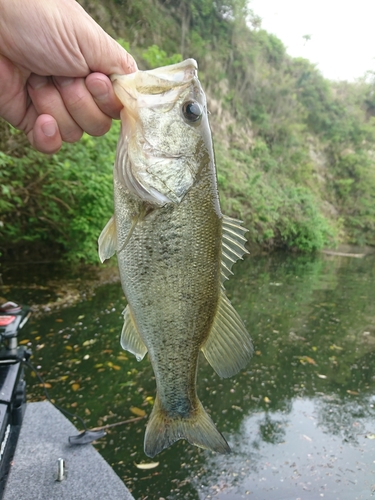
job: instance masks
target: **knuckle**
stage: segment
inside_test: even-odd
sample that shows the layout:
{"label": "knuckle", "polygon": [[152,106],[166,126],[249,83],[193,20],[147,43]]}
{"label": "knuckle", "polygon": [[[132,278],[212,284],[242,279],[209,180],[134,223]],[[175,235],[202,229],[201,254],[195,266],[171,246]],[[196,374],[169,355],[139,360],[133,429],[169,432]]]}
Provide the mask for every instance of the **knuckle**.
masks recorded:
{"label": "knuckle", "polygon": [[88,133],[93,136],[101,136],[105,134],[110,130],[111,126],[111,122],[112,122],[110,118],[107,119],[101,119],[103,120],[97,122],[94,127],[91,127],[90,130],[87,130]]}
{"label": "knuckle", "polygon": [[78,142],[81,138],[83,134],[83,130],[79,127],[75,127],[69,130],[62,131],[61,135],[64,142],[71,143]]}

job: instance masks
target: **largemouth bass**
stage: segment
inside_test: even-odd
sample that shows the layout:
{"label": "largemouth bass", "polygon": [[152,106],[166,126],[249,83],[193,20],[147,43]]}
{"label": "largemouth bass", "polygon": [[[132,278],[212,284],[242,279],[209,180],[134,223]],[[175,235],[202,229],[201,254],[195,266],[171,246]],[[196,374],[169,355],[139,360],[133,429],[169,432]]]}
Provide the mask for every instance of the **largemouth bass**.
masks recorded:
{"label": "largemouth bass", "polygon": [[203,352],[210,364],[221,377],[230,377],[246,365],[252,353],[252,343],[244,325],[225,294],[223,282],[231,273],[231,265],[246,252],[244,246],[246,229],[238,221],[222,215],[218,197],[212,140],[207,116],[206,99],[197,76],[197,64],[192,58],[177,64],[153,70],[112,76],[114,90],[124,106],[121,115],[122,129],[118,144],[114,170],[114,214],[99,237],[99,255],[102,262],[117,253],[122,285],[128,304],[124,312],[124,322],[120,345],[141,360],[148,351],[156,379],[157,393],[145,434],[144,452],[151,458],[179,439],[184,439],[197,446],[223,453],[230,451],[227,441],[216,428],[197,397],[196,382],[199,351]]}

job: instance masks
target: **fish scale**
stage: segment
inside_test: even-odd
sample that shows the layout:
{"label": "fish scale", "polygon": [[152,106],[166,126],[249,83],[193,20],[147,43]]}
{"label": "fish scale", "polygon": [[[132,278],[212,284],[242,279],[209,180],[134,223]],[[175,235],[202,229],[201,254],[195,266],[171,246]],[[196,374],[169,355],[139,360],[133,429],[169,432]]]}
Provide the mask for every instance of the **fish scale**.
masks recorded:
{"label": "fish scale", "polygon": [[238,221],[223,216],[220,209],[211,136],[208,123],[205,96],[197,78],[195,61],[188,60],[176,65],[129,75],[112,77],[115,91],[124,105],[121,115],[122,125],[114,171],[114,215],[104,229],[99,239],[99,254],[102,261],[117,253],[122,286],[128,303],[124,313],[124,324],[121,336],[121,345],[141,360],[148,351],[155,376],[157,393],[145,434],[145,453],[152,457],[180,438],[198,446],[223,453],[230,451],[228,444],[205,411],[197,395],[196,382],[200,349],[220,376],[231,376],[246,365],[252,353],[251,339],[240,318],[225,295],[223,280],[229,277],[233,263],[244,254],[245,230]]}

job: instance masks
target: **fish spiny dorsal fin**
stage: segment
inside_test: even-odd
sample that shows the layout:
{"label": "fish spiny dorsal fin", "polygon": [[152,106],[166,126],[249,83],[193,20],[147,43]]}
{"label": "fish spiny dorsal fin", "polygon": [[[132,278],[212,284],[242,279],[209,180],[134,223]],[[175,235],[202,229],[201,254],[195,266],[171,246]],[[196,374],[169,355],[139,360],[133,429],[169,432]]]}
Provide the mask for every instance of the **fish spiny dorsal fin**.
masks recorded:
{"label": "fish spiny dorsal fin", "polygon": [[222,255],[221,270],[222,282],[229,278],[232,273],[231,269],[233,265],[238,259],[242,259],[244,254],[249,253],[244,246],[246,239],[244,235],[248,230],[241,226],[241,221],[225,216],[223,217]]}
{"label": "fish spiny dorsal fin", "polygon": [[141,338],[136,325],[130,309],[128,305],[123,312],[124,320],[120,343],[123,349],[128,351],[136,356],[137,361],[141,361],[147,353],[147,348]]}
{"label": "fish spiny dorsal fin", "polygon": [[114,255],[116,251],[117,238],[115,218],[112,216],[102,231],[99,237],[98,242],[98,251],[100,260],[102,263]]}
{"label": "fish spiny dorsal fin", "polygon": [[202,348],[202,350],[207,360],[219,376],[225,378],[231,377],[246,366],[252,355],[253,349],[251,338],[238,314],[235,310],[223,291],[221,291],[218,307],[209,336]]}

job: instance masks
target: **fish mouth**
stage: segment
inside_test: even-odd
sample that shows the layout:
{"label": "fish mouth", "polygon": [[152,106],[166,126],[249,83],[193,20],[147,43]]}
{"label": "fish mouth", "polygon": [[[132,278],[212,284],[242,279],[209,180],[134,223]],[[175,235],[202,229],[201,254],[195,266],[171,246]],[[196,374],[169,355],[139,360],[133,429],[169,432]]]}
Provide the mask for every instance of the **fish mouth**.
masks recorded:
{"label": "fish mouth", "polygon": [[191,58],[178,63],[171,65],[146,71],[140,71],[126,75],[122,75],[114,74],[110,76],[115,92],[117,96],[126,108],[129,104],[129,100],[139,99],[140,95],[144,96],[148,95],[153,96],[159,95],[182,86],[183,87],[191,83],[192,80],[197,77],[197,62]]}
{"label": "fish mouth", "polygon": [[[197,77],[197,62],[193,59],[188,59],[179,63],[146,71],[139,71],[126,75],[111,75],[114,91],[124,107],[121,113],[122,130],[119,142],[115,166],[116,177],[129,191],[140,199],[154,206],[163,206],[169,203],[180,203],[194,179],[193,175],[188,170],[184,175],[184,166],[181,158],[186,156],[186,151],[180,151],[178,147],[175,151],[164,151],[157,146],[151,138],[144,133],[137,135],[136,131],[139,126],[141,109],[161,107],[164,112],[168,112],[175,104],[183,92],[194,83],[199,85]],[[131,151],[141,150],[143,155],[152,161],[152,167],[135,168],[133,162],[134,158]],[[172,181],[163,182],[167,165],[167,160],[171,160],[175,171],[181,185],[175,186]]]}
{"label": "fish mouth", "polygon": [[197,62],[193,59],[188,59],[179,63],[156,69],[145,71],[140,71],[126,75],[122,75],[114,74],[110,76],[115,93],[124,107],[121,116],[123,118],[136,120],[138,107],[152,107],[160,105],[169,105],[173,106],[182,91],[190,85],[193,80],[197,78]]}
{"label": "fish mouth", "polygon": [[[164,87],[180,85],[189,82],[197,76],[197,71],[198,67],[197,63],[194,59],[190,58],[178,63],[171,65],[147,71],[147,75],[153,79],[156,78],[158,82],[158,84]],[[148,93],[151,90],[150,87],[146,87]],[[154,80],[154,85],[156,82]],[[141,89],[138,90],[141,92]]]}

